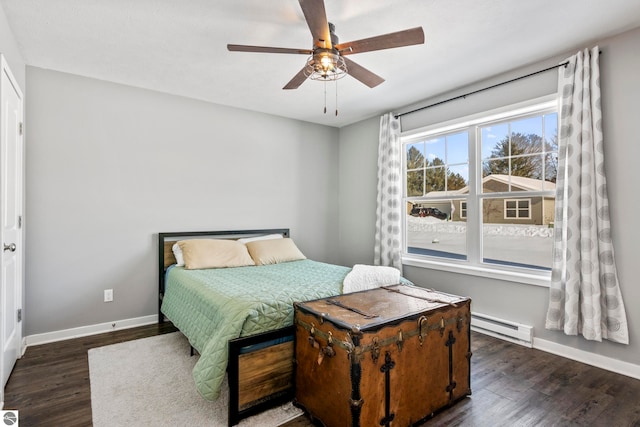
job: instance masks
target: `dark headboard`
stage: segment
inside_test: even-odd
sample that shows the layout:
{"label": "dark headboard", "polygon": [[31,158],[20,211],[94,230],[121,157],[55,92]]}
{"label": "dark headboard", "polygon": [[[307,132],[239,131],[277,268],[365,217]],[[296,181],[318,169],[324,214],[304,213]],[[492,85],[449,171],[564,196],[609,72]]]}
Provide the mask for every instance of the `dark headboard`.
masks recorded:
{"label": "dark headboard", "polygon": [[285,237],[290,237],[290,232],[288,228],[282,229],[237,230],[227,231],[200,231],[178,232],[170,232],[158,233],[158,259],[159,307],[158,314],[160,323],[164,322],[164,318],[160,310],[162,302],[164,290],[165,273],[167,268],[176,262],[175,258],[172,251],[172,247],[175,242],[181,240],[210,238],[225,239],[236,239],[271,234],[281,234]]}

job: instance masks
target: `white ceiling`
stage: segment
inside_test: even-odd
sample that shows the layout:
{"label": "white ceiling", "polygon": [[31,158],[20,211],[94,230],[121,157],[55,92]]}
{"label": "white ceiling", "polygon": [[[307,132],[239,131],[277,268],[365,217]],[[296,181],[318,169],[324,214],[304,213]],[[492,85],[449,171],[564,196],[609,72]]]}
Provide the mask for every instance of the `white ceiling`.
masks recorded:
{"label": "white ceiling", "polygon": [[405,106],[464,85],[563,53],[587,47],[606,37],[640,26],[640,0],[325,0],[328,20],[334,24],[341,43],[419,26],[424,28],[426,44],[352,55],[351,59],[387,80],[372,90],[349,76],[338,82],[338,116],[334,116],[335,92],[333,85],[327,85],[327,114],[323,114],[324,83],[308,80],[297,91],[281,89],[303,66],[307,57],[298,55],[227,52],[226,43],[311,49],[311,36],[297,0],[0,0],[14,35],[28,65],[80,75],[256,111],[338,127]]}

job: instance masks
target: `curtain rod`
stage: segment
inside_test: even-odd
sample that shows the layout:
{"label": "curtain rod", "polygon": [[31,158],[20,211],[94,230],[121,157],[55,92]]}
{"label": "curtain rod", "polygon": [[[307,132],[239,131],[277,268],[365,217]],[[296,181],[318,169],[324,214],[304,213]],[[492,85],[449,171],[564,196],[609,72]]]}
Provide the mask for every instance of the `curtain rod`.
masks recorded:
{"label": "curtain rod", "polygon": [[559,68],[559,67],[568,65],[570,61],[566,61],[557,65],[533,72],[529,74],[514,78],[510,80],[495,84],[491,86],[480,89],[461,95],[454,97],[422,107],[403,113],[394,116],[396,119],[405,115],[407,115],[426,109],[446,103],[472,95],[481,92],[517,81],[523,79],[548,71]]}

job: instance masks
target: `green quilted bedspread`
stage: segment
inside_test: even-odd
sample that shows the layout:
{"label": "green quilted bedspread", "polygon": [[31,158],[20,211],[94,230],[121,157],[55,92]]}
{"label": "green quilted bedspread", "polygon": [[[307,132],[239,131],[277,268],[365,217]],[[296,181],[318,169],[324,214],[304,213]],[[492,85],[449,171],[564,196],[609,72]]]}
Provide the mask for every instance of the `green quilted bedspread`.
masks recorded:
{"label": "green quilted bedspread", "polygon": [[235,338],[278,329],[293,324],[293,302],[329,297],[341,293],[343,280],[351,270],[350,268],[307,260],[302,260],[272,265],[200,270],[186,270],[181,267],[173,267],[168,274],[161,310],[188,338],[192,346],[200,353],[200,358],[192,371],[198,391],[206,400],[214,400],[219,396],[228,361],[228,341]]}

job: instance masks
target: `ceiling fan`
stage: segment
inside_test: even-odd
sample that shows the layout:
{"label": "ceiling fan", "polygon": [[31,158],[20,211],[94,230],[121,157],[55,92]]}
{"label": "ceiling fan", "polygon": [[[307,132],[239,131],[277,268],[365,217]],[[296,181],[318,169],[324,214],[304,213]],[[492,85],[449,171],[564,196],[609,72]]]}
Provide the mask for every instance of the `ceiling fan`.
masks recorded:
{"label": "ceiling fan", "polygon": [[313,38],[313,49],[300,49],[227,44],[228,51],[293,54],[310,55],[306,64],[282,89],[296,89],[308,78],[315,80],[336,80],[348,74],[371,88],[383,83],[384,79],[349,59],[346,55],[420,44],[424,43],[424,33],[422,27],[418,27],[359,40],[344,43],[340,43],[335,33],[335,26],[327,21],[324,0],[298,0]]}

